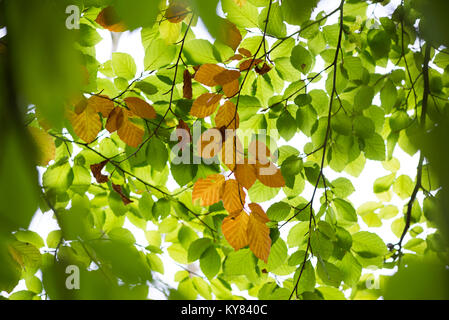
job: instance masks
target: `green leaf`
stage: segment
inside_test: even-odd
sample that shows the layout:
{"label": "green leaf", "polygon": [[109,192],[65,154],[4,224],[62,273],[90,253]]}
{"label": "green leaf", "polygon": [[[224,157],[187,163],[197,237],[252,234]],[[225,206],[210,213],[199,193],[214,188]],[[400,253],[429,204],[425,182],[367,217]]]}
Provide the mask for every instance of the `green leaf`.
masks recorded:
{"label": "green leaf", "polygon": [[304,75],[308,73],[311,69],[313,64],[313,60],[312,56],[308,50],[302,46],[298,45],[293,48],[290,59],[292,66],[296,68],[298,70]]}
{"label": "green leaf", "polygon": [[409,176],[405,175],[400,175],[396,180],[393,185],[393,191],[403,200],[404,200],[410,197],[413,191],[414,187],[413,181],[412,180]]}
{"label": "green leaf", "polygon": [[17,238],[16,239],[22,242],[29,243],[33,245],[37,248],[41,248],[45,246],[44,242],[40,235],[35,232],[27,230],[22,230],[17,232],[13,235]]}
{"label": "green leaf", "polygon": [[149,71],[152,70],[156,70],[171,63],[175,59],[176,51],[176,47],[174,46],[167,45],[164,40],[160,39],[155,39],[150,43],[145,52],[144,65],[145,70]]}
{"label": "green leaf", "polygon": [[219,55],[215,48],[209,41],[202,39],[195,39],[186,41],[183,52],[187,60],[187,63],[194,65],[199,65],[209,63],[213,64],[219,62]]}
{"label": "green leaf", "polygon": [[356,211],[352,205],[347,201],[338,198],[333,200],[333,204],[334,204],[338,214],[345,220],[351,222],[357,222],[357,216]]}
{"label": "green leaf", "polygon": [[297,128],[295,119],[293,118],[287,110],[285,110],[279,117],[277,120],[276,125],[281,136],[283,138],[287,141],[288,141],[295,135]]}
{"label": "green leaf", "polygon": [[[270,11],[270,15],[268,18],[267,34],[275,36],[281,38],[286,36],[286,26],[283,19],[283,12],[280,7],[278,3],[272,3]],[[267,22],[268,7],[263,9],[259,15],[258,20],[258,25],[261,30],[265,30],[266,20]]]}
{"label": "green leaf", "polygon": [[396,87],[392,81],[388,79],[385,83],[383,87],[380,92],[381,105],[384,109],[385,111],[389,112],[394,106],[396,102],[398,94],[397,91]]}
{"label": "green leaf", "polygon": [[317,0],[307,0],[303,1],[291,0],[283,0],[281,7],[284,18],[287,23],[294,25],[300,25],[304,22],[308,21],[314,8],[315,8],[318,2]]}
{"label": "green leaf", "polygon": [[219,255],[217,251],[214,247],[210,246],[209,248],[205,250],[201,256],[200,261],[200,267],[205,276],[210,279],[215,277],[220,270],[221,266],[221,260]]}
{"label": "green leaf", "polygon": [[188,251],[188,262],[192,262],[199,259],[204,252],[212,243],[211,239],[207,238],[203,238],[193,241],[190,245]]}
{"label": "green leaf", "polygon": [[123,53],[114,52],[113,54],[112,52],[112,66],[114,70],[115,75],[119,77],[123,78],[127,80],[131,80],[135,77],[136,71],[136,65],[133,58],[129,54]]}
{"label": "green leaf", "polygon": [[285,202],[278,202],[273,204],[268,208],[268,209],[266,213],[271,221],[283,221],[289,214],[291,210],[291,208],[289,204]]}
{"label": "green leaf", "polygon": [[165,144],[159,139],[153,136],[148,142],[147,150],[146,150],[148,162],[151,166],[151,167],[160,172],[166,167],[168,158],[168,152]]}
{"label": "green leaf", "polygon": [[357,92],[354,98],[354,109],[358,111],[361,111],[370,107],[374,96],[374,91],[372,87],[366,86],[362,86]]}
{"label": "green leaf", "polygon": [[221,2],[223,10],[226,15],[227,19],[238,26],[242,28],[253,28],[258,27],[258,16],[259,16],[257,8],[248,1],[241,7],[236,4],[234,0],[222,0]]}
{"label": "green leaf", "polygon": [[373,188],[374,193],[380,193],[388,191],[395,180],[396,175],[397,174],[393,173],[392,174],[382,177],[376,179],[374,183]]}
{"label": "green leaf", "polygon": [[352,249],[359,255],[364,258],[371,258],[379,256],[384,256],[388,252],[387,248],[385,244],[382,240],[377,234],[365,231],[361,231],[352,235],[353,242]]}
{"label": "green leaf", "polygon": [[385,156],[386,149],[385,147],[385,143],[382,137],[376,133],[374,133],[370,138],[365,140],[365,147],[364,151],[365,153],[365,157],[368,159],[380,161],[384,161],[386,157]]}
{"label": "green leaf", "polygon": [[152,214],[155,219],[163,219],[167,217],[170,213],[171,207],[170,200],[169,200],[165,198],[161,198],[155,203],[154,204],[152,208]]}

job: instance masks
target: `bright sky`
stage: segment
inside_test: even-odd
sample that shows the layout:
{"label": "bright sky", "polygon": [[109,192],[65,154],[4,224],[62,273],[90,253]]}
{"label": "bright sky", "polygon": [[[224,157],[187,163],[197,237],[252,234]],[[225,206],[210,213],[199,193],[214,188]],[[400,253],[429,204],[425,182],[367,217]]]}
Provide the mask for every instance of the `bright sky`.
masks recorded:
{"label": "bright sky", "polygon": [[[382,167],[380,162],[368,160],[364,170],[358,179],[343,173],[336,173],[326,167],[324,171],[326,178],[331,181],[339,177],[346,177],[351,180],[356,190],[349,198],[356,209],[362,204],[369,201],[378,201],[373,191],[373,183],[379,177],[384,176],[390,173]],[[116,51],[128,53],[134,57],[138,70],[137,75],[143,71],[144,49],[141,44],[140,29],[132,32],[126,32],[122,34]],[[37,212],[31,223],[30,230],[37,231],[45,240],[49,232],[59,228],[51,213],[45,213]],[[411,157],[397,147],[393,156],[400,160],[401,166],[398,175],[405,174],[414,179],[416,174],[416,168],[418,161],[418,156]],[[97,52],[97,59],[100,63],[104,63],[111,58],[112,43],[110,31],[105,30],[97,30],[104,39],[96,46]],[[166,249],[162,257],[164,264],[165,272],[164,276],[156,275],[162,280],[173,287],[178,287],[173,275],[182,268],[168,256]],[[396,218],[383,222],[382,228],[369,228],[370,232],[375,232],[387,243],[396,243],[398,239],[391,231],[390,224]],[[372,15],[380,17],[391,13],[393,8],[397,6],[400,0],[393,0],[388,6],[374,5],[369,6],[368,16]],[[125,227],[132,231],[138,244],[145,246],[148,244],[143,231],[137,228],[126,220]],[[314,14],[322,10],[330,12],[338,6],[340,0],[322,0]],[[298,133],[288,144],[301,151],[307,141],[304,135]],[[207,39],[213,41],[201,22],[193,30],[197,38]],[[275,198],[262,204],[265,211],[272,203],[282,200],[285,196],[282,191]],[[390,202],[401,210],[407,200],[403,201],[395,194]],[[164,295],[153,287],[150,291],[150,299],[165,299]],[[300,196],[310,200],[313,187],[309,185]],[[321,71],[325,64],[320,57],[316,57],[315,71]],[[167,186],[170,190],[178,189],[178,185],[170,176]],[[288,225],[282,229],[281,237],[285,240],[288,234],[289,227]],[[310,86],[310,89],[323,87],[324,80]],[[328,23],[337,23],[338,13],[328,19]],[[157,230],[157,226],[149,221],[147,230]],[[363,231],[368,229],[360,217],[359,223]],[[236,289],[234,293],[252,299],[247,294],[240,292]],[[380,97],[376,96],[373,104],[380,105]],[[381,270],[375,273],[390,274],[392,271]],[[283,139],[277,142],[279,146],[287,144]],[[22,290],[26,287],[22,282],[17,290]],[[288,33],[297,28],[289,26]],[[199,273],[201,272],[198,266],[194,270]],[[390,71],[380,68],[378,72]],[[292,222],[290,227],[296,223]]]}

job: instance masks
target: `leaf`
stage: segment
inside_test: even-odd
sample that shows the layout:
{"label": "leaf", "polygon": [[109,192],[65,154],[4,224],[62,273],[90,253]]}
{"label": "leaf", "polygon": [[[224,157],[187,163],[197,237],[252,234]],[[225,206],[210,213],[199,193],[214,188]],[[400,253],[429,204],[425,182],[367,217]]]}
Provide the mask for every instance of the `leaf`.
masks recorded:
{"label": "leaf", "polygon": [[197,199],[201,199],[201,206],[209,206],[213,204],[218,202],[222,197],[224,189],[224,185],[225,181],[224,176],[220,174],[213,174],[204,179],[198,179],[195,183],[193,187],[192,198],[193,201]]}
{"label": "leaf", "polygon": [[217,39],[233,49],[234,52],[237,49],[239,45],[242,40],[242,36],[240,32],[236,26],[231,22],[225,19],[221,19],[218,23],[218,32]]}
{"label": "leaf", "polygon": [[305,0],[301,1],[293,0],[283,0],[281,7],[284,19],[288,23],[294,25],[300,25],[304,22],[308,21],[314,8],[315,8],[318,2],[317,0]]}
{"label": "leaf", "polygon": [[127,119],[124,119],[123,123],[117,131],[118,135],[122,141],[123,141],[128,145],[131,147],[137,148],[142,143],[144,132],[144,130],[140,127],[133,123]]}
{"label": "leaf", "polygon": [[298,70],[303,74],[308,74],[312,67],[313,61],[313,60],[312,56],[308,50],[302,46],[298,45],[293,48],[290,59],[292,66],[296,68]]}
{"label": "leaf", "polygon": [[155,119],[156,117],[156,112],[152,106],[143,100],[139,98],[133,97],[129,97],[124,99],[125,102],[127,106],[133,114],[139,117],[146,119]]}
{"label": "leaf", "polygon": [[352,249],[361,256],[365,258],[369,258],[386,255],[388,251],[387,248],[381,238],[376,234],[365,231],[361,231],[352,235],[353,241]]}
{"label": "leaf", "polygon": [[112,133],[119,129],[122,125],[124,121],[124,116],[123,109],[119,107],[115,107],[111,112],[108,117],[105,127],[110,133]]}
{"label": "leaf", "polygon": [[112,186],[113,190],[117,192],[122,200],[125,206],[133,202],[132,200],[131,200],[124,194],[120,185],[115,185],[117,184],[112,183]]}
{"label": "leaf", "polygon": [[194,78],[197,81],[205,85],[210,87],[217,86],[218,84],[217,80],[215,78],[216,76],[226,70],[226,69],[222,67],[215,64],[204,64],[200,66],[200,67],[196,72]]}
{"label": "leaf", "polygon": [[190,111],[190,115],[200,118],[204,118],[211,115],[216,109],[222,97],[222,94],[208,93],[204,93],[197,98],[194,102]]}
{"label": "leaf", "polygon": [[69,112],[69,119],[71,123],[76,134],[83,140],[87,143],[90,143],[95,140],[98,134],[102,128],[102,124],[99,116],[96,110],[92,106],[88,104],[83,112],[77,114],[73,112]]}
{"label": "leaf", "polygon": [[219,108],[217,113],[215,117],[215,124],[217,128],[221,128],[224,127],[227,129],[237,129],[239,125],[239,116],[237,112],[237,109],[234,103],[228,100]]}
{"label": "leaf", "polygon": [[220,151],[222,147],[222,135],[219,130],[215,128],[211,128],[202,133],[200,137],[197,142],[197,150],[199,155],[203,158],[207,159],[211,159],[215,157]]}
{"label": "leaf", "polygon": [[166,167],[169,156],[166,146],[161,140],[154,136],[148,141],[147,151],[146,149],[148,163],[151,167],[160,172]]}
{"label": "leaf", "polygon": [[222,225],[222,231],[224,236],[230,245],[236,250],[238,250],[248,245],[247,226],[248,226],[249,216],[246,212],[242,211],[231,214],[223,220]]}
{"label": "leaf", "polygon": [[127,80],[129,80],[133,79],[136,73],[137,69],[135,62],[131,55],[124,53],[123,53],[116,52],[112,53],[112,66],[116,75]]}
{"label": "leaf", "polygon": [[165,17],[169,22],[174,23],[178,23],[183,21],[187,15],[188,11],[184,3],[180,2],[175,2],[170,5],[167,9],[165,13]]}
{"label": "leaf", "polygon": [[185,68],[183,75],[183,98],[188,99],[192,99],[192,76],[188,70],[186,69]]}
{"label": "leaf", "polygon": [[108,6],[101,11],[95,20],[96,22],[104,28],[111,31],[116,32],[123,32],[127,30],[127,28],[124,23],[120,19],[117,14],[115,10],[112,6]]}
{"label": "leaf", "polygon": [[245,202],[246,194],[243,189],[236,180],[232,179],[225,182],[223,194],[222,199],[224,208],[230,213],[239,212],[243,209]]}
{"label": "leaf", "polygon": [[291,116],[289,112],[285,110],[279,117],[276,122],[276,126],[278,129],[279,133],[281,137],[288,141],[296,134],[297,128],[296,122],[294,118]]}
{"label": "leaf", "polygon": [[248,223],[248,240],[249,246],[251,250],[255,255],[257,257],[267,263],[270,251],[271,245],[271,239],[269,235],[269,229],[266,224],[269,220],[266,214],[263,210],[259,205],[254,203],[250,203],[249,205],[251,212]]}
{"label": "leaf", "polygon": [[247,189],[250,189],[252,185],[256,182],[257,177],[256,176],[256,167],[252,164],[246,162],[242,164],[237,164],[235,169],[234,174],[237,180],[241,185]]}
{"label": "leaf", "polygon": [[393,183],[397,174],[393,173],[392,174],[382,177],[376,179],[374,183],[373,188],[374,193],[380,193],[388,191]]}
{"label": "leaf", "polygon": [[109,181],[109,177],[108,176],[101,173],[102,170],[109,161],[110,160],[105,160],[97,164],[92,164],[90,167],[93,175],[98,183],[104,183]]}
{"label": "leaf", "polygon": [[276,188],[285,187],[285,181],[280,169],[275,166],[272,162],[265,164],[260,163],[262,162],[257,161],[255,165],[256,169],[256,175],[260,182],[265,185],[269,187]]}
{"label": "leaf", "polygon": [[27,127],[37,148],[38,153],[37,164],[41,166],[46,166],[50,161],[55,159],[56,149],[53,137],[49,134],[43,130],[35,127]]}
{"label": "leaf", "polygon": [[219,271],[221,267],[221,260],[219,255],[217,251],[214,247],[210,246],[202,255],[200,259],[200,267],[202,271],[208,279],[210,279],[216,276],[216,275]]}
{"label": "leaf", "polygon": [[409,176],[405,175],[400,175],[396,180],[393,185],[393,191],[403,200],[409,198],[412,194],[414,187],[413,181],[412,180]]}
{"label": "leaf", "polygon": [[104,118],[107,118],[111,112],[114,108],[114,102],[104,95],[92,95],[87,101],[88,104],[92,106],[92,108],[96,110],[96,112],[101,113]]}
{"label": "leaf", "polygon": [[156,70],[171,63],[174,59],[176,55],[176,46],[168,46],[163,39],[154,39],[146,49],[145,54],[144,62],[144,66],[145,70]]}

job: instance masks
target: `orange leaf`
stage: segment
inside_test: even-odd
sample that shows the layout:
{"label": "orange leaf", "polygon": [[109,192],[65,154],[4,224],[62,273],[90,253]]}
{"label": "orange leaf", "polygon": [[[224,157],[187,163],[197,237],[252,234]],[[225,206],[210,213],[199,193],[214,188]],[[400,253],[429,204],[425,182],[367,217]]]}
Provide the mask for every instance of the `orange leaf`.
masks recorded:
{"label": "orange leaf", "polygon": [[222,136],[219,130],[215,128],[212,128],[205,131],[200,137],[197,142],[197,147],[198,155],[206,159],[212,159],[218,154],[222,147]]}
{"label": "orange leaf", "polygon": [[93,175],[98,183],[104,183],[109,181],[109,177],[101,173],[102,170],[109,161],[110,160],[106,160],[97,164],[92,164],[90,167]]}
{"label": "orange leaf", "polygon": [[115,107],[110,113],[107,120],[105,127],[110,133],[112,133],[117,130],[121,127],[123,123],[124,117],[123,109],[119,107]]}
{"label": "orange leaf", "polygon": [[240,32],[238,28],[231,22],[225,19],[222,19],[220,23],[218,28],[219,32],[217,36],[217,39],[233,49],[235,51],[241,42],[242,41],[242,37]]}
{"label": "orange leaf", "polygon": [[156,117],[156,112],[154,108],[149,104],[143,100],[139,98],[135,97],[128,97],[123,100],[127,103],[126,104],[132,113],[137,116],[146,119],[155,119]]}
{"label": "orange leaf", "polygon": [[232,179],[226,181],[225,184],[224,191],[222,199],[224,208],[230,213],[239,212],[243,209],[245,201],[246,195],[243,189],[236,180]]}
{"label": "orange leaf", "polygon": [[223,91],[227,97],[232,97],[238,93],[240,89],[238,80],[234,80],[234,81],[227,83],[222,86],[223,90]]}
{"label": "orange leaf", "polygon": [[257,161],[255,165],[256,169],[256,175],[260,182],[265,185],[269,187],[278,188],[285,186],[285,181],[280,169],[275,166],[272,162],[270,162],[263,164]]}
{"label": "orange leaf", "polygon": [[180,3],[173,3],[168,7],[166,11],[165,16],[169,22],[173,23],[177,23],[182,22],[188,13],[188,12],[184,4]]}
{"label": "orange leaf", "polygon": [[122,141],[123,141],[128,145],[132,147],[136,148],[142,143],[144,132],[144,130],[138,126],[127,119],[124,119],[123,123],[117,131],[118,135]]}
{"label": "orange leaf", "polygon": [[223,144],[221,152],[221,160],[231,171],[235,171],[235,164],[243,162],[242,156],[244,153],[243,146],[239,138],[235,134],[234,130],[233,135],[225,137],[225,141]]}
{"label": "orange leaf", "polygon": [[255,182],[257,178],[256,175],[256,169],[254,165],[252,164],[246,163],[242,163],[244,164],[237,164],[234,174],[236,178],[242,186],[246,188],[247,190],[251,188],[251,187]]}
{"label": "orange leaf", "polygon": [[220,201],[223,194],[224,188],[224,184],[225,180],[223,175],[219,174],[213,174],[208,176],[208,177],[204,179],[200,179],[194,184],[193,189],[192,196],[192,200],[201,199],[201,206],[209,206]]}
{"label": "orange leaf", "polygon": [[256,159],[263,162],[263,163],[267,163],[268,162],[268,158],[272,157],[272,155],[270,150],[266,145],[266,144],[258,140],[253,140],[250,144],[248,148],[248,152],[250,156],[250,159]]}
{"label": "orange leaf", "polygon": [[97,17],[95,21],[104,28],[114,32],[122,32],[127,30],[127,28],[118,16],[114,8],[110,6],[105,8],[104,8]]}
{"label": "orange leaf", "polygon": [[261,207],[258,204],[252,203],[249,205],[251,212],[249,218],[247,230],[249,247],[255,256],[267,263],[271,247],[271,239],[269,235],[270,231],[266,224],[266,223],[270,221],[268,217]]}
{"label": "orange leaf", "polygon": [[107,96],[103,95],[99,96],[93,95],[87,101],[96,111],[97,112],[102,114],[105,118],[109,116],[110,112],[114,109],[114,102],[110,100]]}
{"label": "orange leaf", "polygon": [[43,130],[35,127],[28,127],[30,133],[34,141],[38,151],[37,164],[41,166],[46,166],[49,162],[55,158],[56,149],[53,137]]}
{"label": "orange leaf", "polygon": [[196,72],[194,78],[197,81],[205,85],[210,87],[217,86],[218,84],[214,78],[215,78],[215,76],[226,70],[226,69],[220,66],[213,64],[204,64],[200,66],[200,67]]}
{"label": "orange leaf", "polygon": [[209,93],[204,93],[197,98],[193,103],[192,107],[190,111],[190,115],[200,118],[204,118],[212,114],[216,109],[223,95],[219,94]]}
{"label": "orange leaf", "polygon": [[183,98],[188,99],[192,99],[192,76],[188,70],[186,69],[183,74]]}
{"label": "orange leaf", "polygon": [[214,76],[214,81],[219,85],[223,85],[234,81],[239,79],[241,73],[239,71],[235,70],[223,70],[223,71],[219,73]]}
{"label": "orange leaf", "polygon": [[248,245],[247,227],[249,219],[249,216],[243,211],[239,211],[241,212],[231,214],[223,220],[222,225],[222,231],[224,236],[230,245],[236,250],[238,250]]}
{"label": "orange leaf", "polygon": [[115,191],[119,194],[124,204],[127,205],[133,202],[132,200],[131,200],[124,194],[120,185],[116,185],[113,183],[112,182],[112,186],[114,190]]}
{"label": "orange leaf", "polygon": [[224,127],[227,129],[237,129],[239,125],[239,118],[236,107],[234,103],[228,100],[219,108],[217,113],[215,117],[215,121],[216,127],[220,128]]}
{"label": "orange leaf", "polygon": [[98,134],[102,128],[102,124],[99,116],[96,110],[92,106],[88,104],[84,110],[84,111],[79,114],[73,112],[69,112],[69,119],[72,124],[75,133],[83,140],[87,143],[90,143],[95,140]]}

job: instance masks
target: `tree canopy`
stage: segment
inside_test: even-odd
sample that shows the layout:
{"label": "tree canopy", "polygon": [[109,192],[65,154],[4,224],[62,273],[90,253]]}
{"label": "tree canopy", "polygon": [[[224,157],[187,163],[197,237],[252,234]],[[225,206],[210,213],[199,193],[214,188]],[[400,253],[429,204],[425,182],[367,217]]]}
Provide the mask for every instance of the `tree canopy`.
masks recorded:
{"label": "tree canopy", "polygon": [[[446,1],[390,0],[219,0],[0,0],[0,149],[0,299],[153,299],[151,288],[170,299],[338,299],[449,299],[448,198],[447,190],[449,65],[447,5]],[[140,35],[144,56],[141,62],[128,53],[114,50],[118,40],[130,34]],[[58,227],[44,236],[30,227],[31,220],[45,213],[51,214]],[[98,62],[98,43],[111,36],[113,51],[109,60]],[[360,181],[376,173],[370,194],[361,194]],[[77,269],[80,282],[73,291],[67,281],[73,266]],[[413,172],[399,171],[405,161],[415,161]],[[396,241],[387,241],[382,230],[391,230]],[[353,199],[361,197],[371,200],[356,206]],[[203,25],[209,40],[197,37]],[[409,158],[394,157],[400,151]],[[144,244],[135,237],[145,235]],[[177,273],[166,275],[175,266]],[[377,165],[384,170],[371,171]]]}

